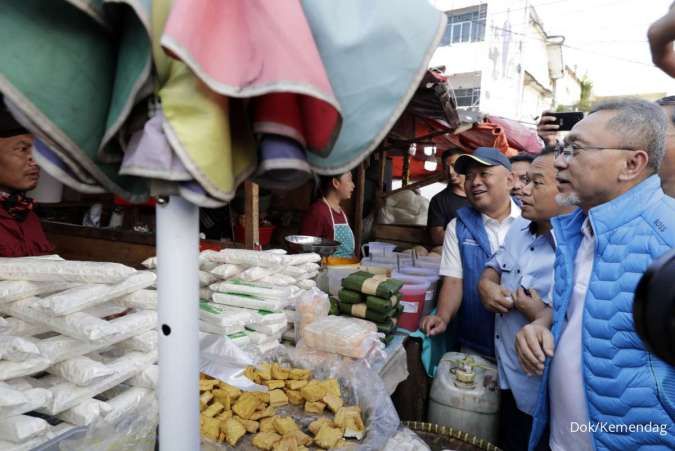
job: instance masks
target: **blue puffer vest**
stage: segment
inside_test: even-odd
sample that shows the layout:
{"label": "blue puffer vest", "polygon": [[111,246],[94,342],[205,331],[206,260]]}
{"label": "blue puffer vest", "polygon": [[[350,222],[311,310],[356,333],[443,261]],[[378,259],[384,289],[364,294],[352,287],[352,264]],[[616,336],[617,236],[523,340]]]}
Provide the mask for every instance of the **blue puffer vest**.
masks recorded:
{"label": "blue puffer vest", "polygon": [[481,215],[478,211],[471,207],[464,207],[457,211],[456,231],[458,240],[463,271],[463,297],[460,309],[458,313],[458,334],[460,343],[484,355],[494,357],[494,314],[485,309],[480,300],[478,290],[478,283],[485,265],[492,255],[489,241]]}
{"label": "blue puffer vest", "polygon": [[[632,316],[634,291],[641,276],[652,261],[675,246],[675,200],[662,193],[659,176],[652,176],[626,193],[607,203],[591,209],[589,215],[596,239],[596,249],[590,282],[585,301],[582,326],[582,356],[560,356],[560,358],[581,358],[586,398],[590,423],[600,427],[592,433],[595,450],[652,450],[675,449],[674,423],[675,419],[675,369],[648,352],[636,333]],[[554,310],[552,333],[557,346],[573,289],[574,260],[582,238],[581,227],[586,217],[580,209],[570,214],[552,219],[557,245],[553,299]],[[549,420],[548,377],[551,362],[547,359],[537,405],[535,409],[529,449],[533,449],[540,440]],[[662,433],[650,431],[651,425],[667,425],[668,429]]]}

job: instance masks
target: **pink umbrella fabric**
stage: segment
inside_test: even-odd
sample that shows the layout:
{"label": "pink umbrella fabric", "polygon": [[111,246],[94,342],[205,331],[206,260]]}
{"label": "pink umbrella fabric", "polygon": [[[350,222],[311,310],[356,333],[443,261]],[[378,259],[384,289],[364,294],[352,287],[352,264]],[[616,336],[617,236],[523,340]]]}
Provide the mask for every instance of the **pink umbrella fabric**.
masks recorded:
{"label": "pink umbrella fabric", "polygon": [[165,50],[188,65],[196,75],[217,93],[230,97],[253,98],[253,126],[256,133],[274,133],[294,139],[311,151],[325,156],[330,153],[341,126],[341,114],[339,105],[328,78],[299,0],[287,0],[282,2],[261,0],[175,0],[161,42]]}

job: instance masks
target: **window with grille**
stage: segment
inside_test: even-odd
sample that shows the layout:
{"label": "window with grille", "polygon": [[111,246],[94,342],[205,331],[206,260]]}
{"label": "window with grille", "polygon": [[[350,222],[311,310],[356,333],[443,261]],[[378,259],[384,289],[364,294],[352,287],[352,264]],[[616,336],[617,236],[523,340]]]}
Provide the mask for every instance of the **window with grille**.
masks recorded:
{"label": "window with grille", "polygon": [[448,46],[454,44],[483,41],[485,38],[485,29],[487,9],[487,5],[478,5],[476,6],[447,12],[448,18],[448,23],[442,40],[439,46]]}
{"label": "window with grille", "polygon": [[475,107],[479,106],[480,100],[480,88],[455,89],[454,92],[458,108],[459,107]]}

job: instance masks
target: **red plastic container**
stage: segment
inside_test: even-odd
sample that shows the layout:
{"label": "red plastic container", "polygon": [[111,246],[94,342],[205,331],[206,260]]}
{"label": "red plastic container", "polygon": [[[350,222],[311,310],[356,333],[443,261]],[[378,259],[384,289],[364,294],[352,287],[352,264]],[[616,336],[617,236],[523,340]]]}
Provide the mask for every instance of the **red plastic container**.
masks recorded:
{"label": "red plastic container", "polygon": [[400,302],[403,307],[403,311],[399,317],[398,323],[398,327],[406,329],[410,331],[415,331],[418,329],[423,313],[425,301],[425,296],[428,286],[420,285],[405,285],[401,288],[400,292],[402,296]]}
{"label": "red plastic container", "polygon": [[[260,245],[263,246],[269,245],[271,241],[273,233],[276,227],[274,225],[266,226],[259,226],[259,231]],[[235,234],[234,241],[236,242],[243,243],[245,240],[245,230],[243,226],[236,223],[234,232]]]}

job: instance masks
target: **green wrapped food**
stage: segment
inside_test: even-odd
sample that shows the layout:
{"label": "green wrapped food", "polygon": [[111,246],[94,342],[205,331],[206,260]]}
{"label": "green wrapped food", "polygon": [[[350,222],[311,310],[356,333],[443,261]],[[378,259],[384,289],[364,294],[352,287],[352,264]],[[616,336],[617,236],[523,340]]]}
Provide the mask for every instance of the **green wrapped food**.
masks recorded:
{"label": "green wrapped food", "polygon": [[349,290],[379,297],[384,299],[388,299],[398,294],[404,282],[388,278],[383,275],[375,275],[368,272],[360,271],[347,276],[342,282],[342,287]]}
{"label": "green wrapped food", "polygon": [[390,334],[389,335],[385,335],[385,337],[380,340],[387,346],[392,342],[395,336],[396,335]]}
{"label": "green wrapped food", "polygon": [[385,299],[373,296],[366,296],[366,304],[369,310],[377,312],[386,312],[399,305],[400,295],[396,295],[389,298],[390,299]]}
{"label": "green wrapped food", "polygon": [[395,331],[397,326],[397,322],[398,322],[397,318],[390,318],[385,321],[380,323],[376,323],[378,331],[387,335],[388,335]]}
{"label": "green wrapped food", "polygon": [[349,315],[353,317],[365,319],[377,323],[383,323],[388,319],[395,315],[397,310],[396,307],[387,312],[378,312],[369,310],[365,303],[353,304],[349,304],[339,303],[339,309],[342,314]]}
{"label": "green wrapped food", "polygon": [[329,315],[338,315],[340,314],[339,309],[339,300],[333,297],[330,297],[329,302],[330,300],[330,304]]}
{"label": "green wrapped food", "polygon": [[365,299],[361,293],[345,289],[341,289],[338,294],[338,297],[341,303],[352,304],[362,303]]}

